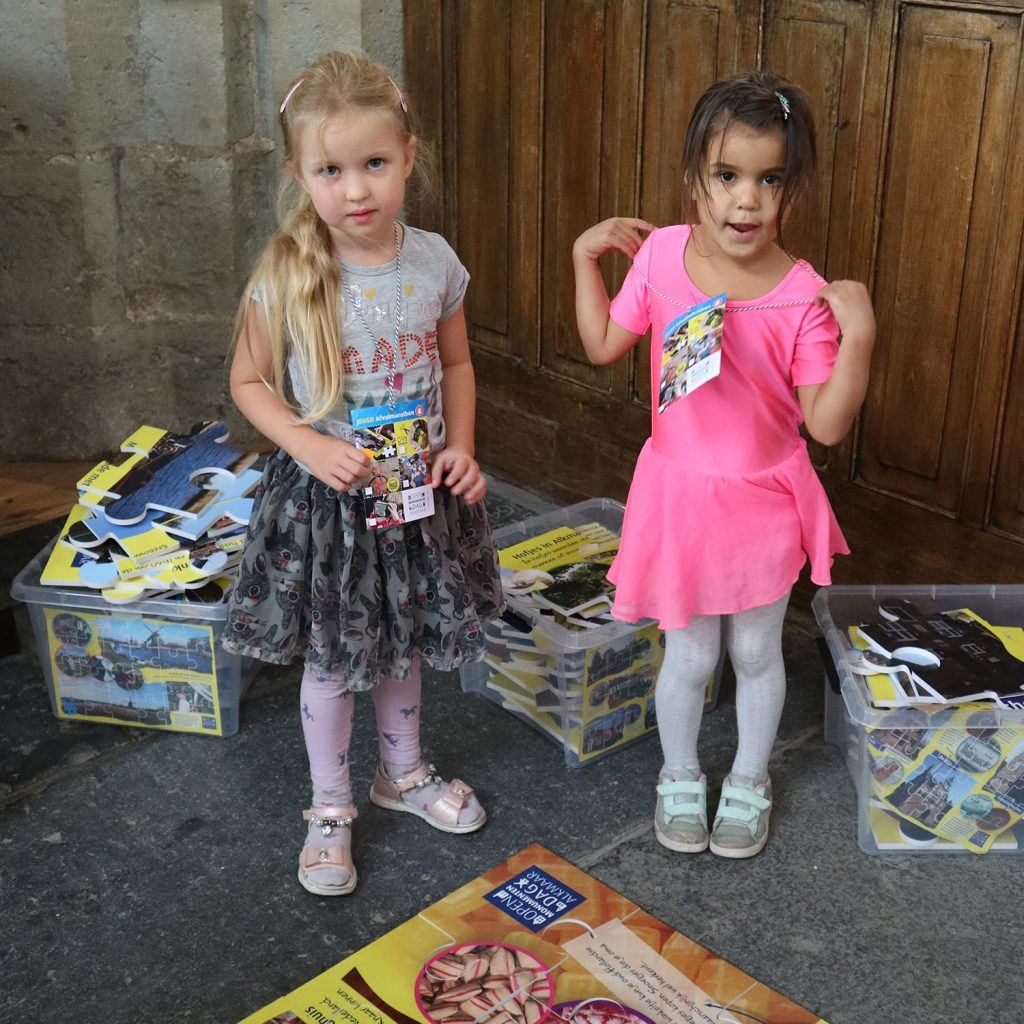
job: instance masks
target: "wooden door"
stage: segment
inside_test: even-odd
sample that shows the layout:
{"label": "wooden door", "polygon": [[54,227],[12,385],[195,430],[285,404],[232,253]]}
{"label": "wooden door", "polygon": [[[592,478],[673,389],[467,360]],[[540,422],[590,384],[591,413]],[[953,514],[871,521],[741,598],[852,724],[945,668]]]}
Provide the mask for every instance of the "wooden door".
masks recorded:
{"label": "wooden door", "polygon": [[[447,236],[474,274],[467,306],[480,394],[478,441],[482,461],[494,473],[565,502],[596,495],[624,497],[638,449],[649,432],[648,346],[608,368],[588,365],[574,329],[571,245],[582,229],[611,214],[634,214],[663,225],[680,219],[681,140],[690,109],[707,84],[739,68],[759,67],[785,74],[812,94],[819,128],[819,175],[815,194],[786,227],[787,248],[808,258],[827,277],[865,279],[872,290],[880,329],[870,391],[857,427],[839,447],[811,451],[853,544],[880,549],[868,572],[884,566],[889,578],[956,578],[965,552],[995,580],[1019,576],[1024,535],[1024,416],[1024,326],[1021,321],[1021,241],[1024,228],[1024,4],[812,0],[405,0],[407,78],[444,160],[441,200],[419,206],[413,216]],[[618,287],[627,265],[616,257],[604,267],[610,292]]]}

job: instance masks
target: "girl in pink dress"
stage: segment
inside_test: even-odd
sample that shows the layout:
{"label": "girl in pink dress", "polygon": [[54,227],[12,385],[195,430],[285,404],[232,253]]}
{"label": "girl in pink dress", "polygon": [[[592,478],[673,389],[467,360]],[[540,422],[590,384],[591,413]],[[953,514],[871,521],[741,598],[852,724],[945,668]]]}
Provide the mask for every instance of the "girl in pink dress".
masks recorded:
{"label": "girl in pink dress", "polygon": [[[740,858],[759,853],[767,839],[771,797],[768,763],[786,692],[780,635],[791,588],[809,558],[812,581],[827,586],[833,555],[849,551],[810,460],[799,424],[821,443],[833,446],[846,435],[864,399],[875,332],[871,305],[865,286],[849,281],[825,282],[810,265],[789,255],[778,240],[787,215],[813,179],[816,135],[806,94],[778,76],[747,72],[715,84],[698,100],[685,137],[683,186],[687,223],[659,229],[637,218],[611,218],[586,231],[574,244],[577,322],[588,357],[598,365],[619,360],[651,330],[652,434],[640,453],[627,503],[620,552],[609,574],[617,586],[613,613],[627,621],[653,617],[665,632],[666,657],[656,688],[657,717],[665,761],[657,788],[655,827],[657,839],[670,849]],[[726,296],[720,373],[659,409],[663,341],[668,327],[688,310],[723,292]],[[717,662],[723,634],[737,679],[738,749],[709,836],[705,779],[696,749],[706,681]],[[610,302],[598,267],[599,256],[613,249],[632,257],[634,263],[614,301]]]}

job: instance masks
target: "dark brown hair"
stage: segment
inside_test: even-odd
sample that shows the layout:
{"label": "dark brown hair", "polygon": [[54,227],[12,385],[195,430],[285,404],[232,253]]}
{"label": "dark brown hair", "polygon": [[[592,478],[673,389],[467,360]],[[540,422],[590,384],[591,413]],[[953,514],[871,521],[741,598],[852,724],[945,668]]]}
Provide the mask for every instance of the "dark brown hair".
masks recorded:
{"label": "dark brown hair", "polygon": [[714,84],[698,100],[687,128],[683,148],[683,209],[685,222],[696,223],[698,216],[693,196],[699,191],[706,196],[710,193],[707,172],[709,164],[709,150],[714,136],[723,136],[734,121],[756,131],[781,130],[785,141],[785,161],[781,185],[782,193],[777,223],[780,236],[783,220],[795,201],[811,185],[816,165],[816,134],[809,99],[806,93],[783,77],[768,72],[740,72]]}

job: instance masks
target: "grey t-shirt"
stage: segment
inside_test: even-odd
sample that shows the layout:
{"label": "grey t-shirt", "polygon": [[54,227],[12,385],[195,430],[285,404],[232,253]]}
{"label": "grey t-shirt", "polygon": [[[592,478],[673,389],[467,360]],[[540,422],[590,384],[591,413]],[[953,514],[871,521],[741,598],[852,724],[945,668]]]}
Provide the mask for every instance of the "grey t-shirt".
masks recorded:
{"label": "grey t-shirt", "polygon": [[[454,314],[463,301],[470,275],[441,235],[405,225],[401,254],[402,303],[395,367],[396,401],[422,397],[427,403],[431,451],[436,453],[445,447],[445,430],[442,416],[440,383],[443,375],[438,345],[437,324]],[[395,336],[397,261],[367,268],[340,259],[339,319],[344,376],[342,396],[337,405],[313,426],[322,432],[351,441],[351,410],[386,404],[388,364]],[[287,365],[290,387],[299,408],[305,413],[311,406],[311,388],[298,352],[292,350]],[[370,338],[353,304],[359,302],[374,339]],[[263,303],[262,291],[257,289],[253,298]]]}

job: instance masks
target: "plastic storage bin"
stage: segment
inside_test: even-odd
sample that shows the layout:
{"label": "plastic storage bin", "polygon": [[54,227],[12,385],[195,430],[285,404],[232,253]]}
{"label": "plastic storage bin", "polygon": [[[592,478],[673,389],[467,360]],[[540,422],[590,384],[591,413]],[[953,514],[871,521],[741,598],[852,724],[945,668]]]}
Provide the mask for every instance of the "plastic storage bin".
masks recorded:
{"label": "plastic storage bin", "polygon": [[1024,587],[1020,586],[836,586],[820,589],[811,603],[822,634],[822,654],[825,665],[825,739],[843,748],[857,792],[859,847],[866,853],[1024,853],[1024,710],[992,707],[936,705],[878,709],[869,702],[864,679],[849,668],[848,628],[876,618],[881,601],[909,600],[927,617],[968,607],[992,625],[1024,625]]}
{"label": "plastic storage bin", "polygon": [[41,585],[39,580],[52,544],[32,560],[13,581],[11,596],[27,604],[54,714],[63,719],[100,722],[220,736],[237,733],[239,702],[257,672],[258,663],[226,652],[219,646],[227,615],[227,604],[204,604],[173,600],[142,600],[126,605],[110,605],[97,592]]}
{"label": "plastic storage bin", "polygon": [[[587,764],[642,738],[656,729],[653,689],[663,656],[662,634],[651,619],[635,624],[615,622],[583,631],[567,629],[541,613],[520,597],[507,593],[509,611],[504,618],[485,627],[486,659],[461,668],[461,689],[482,694],[543,733],[563,749],[567,765]],[[620,535],[624,506],[610,499],[592,499],[563,509],[543,514],[495,531],[498,549],[506,549],[561,527],[577,528],[594,523]],[[722,669],[722,660],[708,681],[705,707],[715,706]]]}

